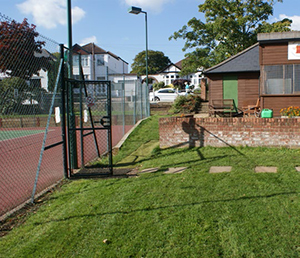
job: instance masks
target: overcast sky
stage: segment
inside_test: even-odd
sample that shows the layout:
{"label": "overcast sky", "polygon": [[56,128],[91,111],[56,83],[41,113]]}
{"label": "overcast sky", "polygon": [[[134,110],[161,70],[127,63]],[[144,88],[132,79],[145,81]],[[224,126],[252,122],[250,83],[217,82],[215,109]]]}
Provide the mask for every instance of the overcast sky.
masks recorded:
{"label": "overcast sky", "polygon": [[[73,38],[73,43],[83,44],[93,42],[104,49],[110,51],[119,56],[131,65],[135,56],[141,51],[145,50],[145,14],[134,15],[127,12],[130,6],[136,6],[140,7],[147,12],[148,18],[148,27],[149,49],[161,51],[175,63],[183,59],[185,53],[181,51],[184,44],[182,40],[175,41],[167,39],[175,32],[179,30],[184,25],[193,17],[204,19],[204,15],[198,12],[198,5],[204,2],[202,0],[72,0]],[[26,17],[30,23],[37,25],[37,32],[60,43],[67,44],[67,23],[66,6],[67,0],[0,0],[1,8],[1,13],[20,22]],[[283,3],[275,3],[274,14],[270,19],[270,23],[287,17],[293,20],[292,30],[300,30],[300,15],[299,8],[300,4],[299,0],[283,0]]]}

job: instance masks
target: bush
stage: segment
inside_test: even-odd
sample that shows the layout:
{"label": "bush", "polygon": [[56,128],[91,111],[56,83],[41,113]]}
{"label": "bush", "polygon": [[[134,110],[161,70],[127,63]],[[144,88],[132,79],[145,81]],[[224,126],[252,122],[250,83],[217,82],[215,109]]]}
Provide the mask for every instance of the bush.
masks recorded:
{"label": "bush", "polygon": [[194,89],[193,93],[196,94],[200,94],[201,92],[201,88],[197,88],[195,89]]}
{"label": "bush", "polygon": [[201,99],[199,96],[195,95],[181,95],[183,96],[178,96],[175,100],[172,106],[171,111],[175,113],[193,113],[191,112],[197,113],[200,111],[201,105]]}
{"label": "bush", "polygon": [[165,83],[162,81],[161,82],[157,82],[153,84],[153,91],[159,90],[160,88],[164,88],[165,87]]}

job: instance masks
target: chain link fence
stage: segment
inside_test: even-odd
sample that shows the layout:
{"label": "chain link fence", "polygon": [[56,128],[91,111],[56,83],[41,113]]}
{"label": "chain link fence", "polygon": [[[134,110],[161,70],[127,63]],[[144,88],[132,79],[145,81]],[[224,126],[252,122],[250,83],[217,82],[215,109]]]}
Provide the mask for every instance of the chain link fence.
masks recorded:
{"label": "chain link fence", "polygon": [[141,84],[141,82],[136,80],[125,80],[122,82],[116,83],[112,83],[112,120],[113,146],[115,146],[130,129],[140,120],[150,115],[149,104],[149,100],[147,86],[146,84]]}
{"label": "chain link fence", "polygon": [[[60,47],[58,43],[39,34],[34,26],[29,24],[26,19],[22,22],[17,22],[0,13],[0,155],[0,221],[5,218],[14,211],[44,192],[64,178],[64,158],[62,145],[63,139],[61,121],[61,86],[58,77],[62,61],[60,57]],[[137,82],[126,82],[112,85],[112,135],[113,147],[136,122],[142,118],[149,116],[150,112],[147,107],[148,99],[147,87]],[[86,158],[84,162],[90,161],[96,157],[94,149],[86,147]],[[80,121],[80,116],[75,112],[76,121]],[[93,153],[89,154],[89,148]],[[76,112],[76,101],[74,104]]]}

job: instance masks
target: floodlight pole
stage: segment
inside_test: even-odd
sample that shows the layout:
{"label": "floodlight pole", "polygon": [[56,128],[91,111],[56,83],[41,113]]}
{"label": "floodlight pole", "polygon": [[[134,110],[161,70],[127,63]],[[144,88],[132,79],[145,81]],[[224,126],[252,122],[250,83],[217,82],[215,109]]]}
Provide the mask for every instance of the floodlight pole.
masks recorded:
{"label": "floodlight pole", "polygon": [[[147,94],[148,92],[147,97],[149,94],[149,86],[148,69],[148,31],[147,16],[147,12],[142,10],[141,8],[132,6],[128,10],[129,13],[136,14],[136,15],[140,13],[144,13],[145,15],[145,24],[146,42],[146,50],[145,54],[146,64],[146,78]],[[148,111],[147,109],[148,115],[150,115],[150,108],[148,104]]]}
{"label": "floodlight pole", "polygon": [[[69,148],[70,154],[70,165],[71,169],[78,168],[77,149],[76,133],[75,128],[76,127],[74,109],[74,105],[73,86],[72,88],[69,84],[68,90],[69,100],[69,123],[72,130],[67,130],[70,135],[69,140],[70,138],[70,144],[69,142],[70,150]],[[67,0],[67,13],[68,35],[68,65],[69,63],[68,69],[68,73],[69,79],[73,79],[73,60],[72,33],[72,15],[71,0]]]}

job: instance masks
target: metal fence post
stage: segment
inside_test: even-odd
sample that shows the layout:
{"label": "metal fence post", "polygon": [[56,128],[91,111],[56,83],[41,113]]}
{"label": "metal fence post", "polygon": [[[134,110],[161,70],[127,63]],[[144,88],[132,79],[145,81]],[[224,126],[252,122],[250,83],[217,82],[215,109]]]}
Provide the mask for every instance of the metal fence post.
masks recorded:
{"label": "metal fence post", "polygon": [[[64,173],[64,177],[67,178],[69,177],[68,173],[67,156],[67,147],[66,128],[66,111],[65,104],[66,106],[65,99],[65,80],[64,75],[65,71],[64,66],[64,61],[61,70],[61,116],[61,129],[62,133],[63,149],[63,159]],[[60,44],[60,56],[63,61],[64,59],[64,45],[62,44]]]}
{"label": "metal fence post", "polygon": [[133,117],[134,115],[133,120],[134,124],[136,124],[136,112],[137,98],[137,93],[136,95],[137,91],[137,81],[135,81],[134,97],[134,104]]}
{"label": "metal fence post", "polygon": [[122,103],[122,111],[123,109],[122,116],[122,120],[123,132],[123,136],[125,133],[125,97],[126,99],[125,92],[125,84],[126,83],[122,82],[122,90],[123,94]]}

